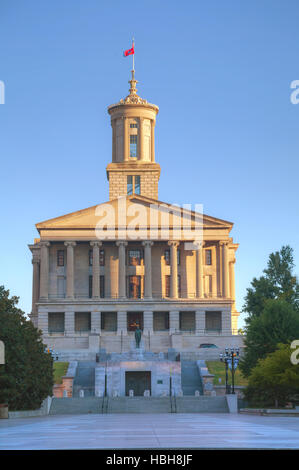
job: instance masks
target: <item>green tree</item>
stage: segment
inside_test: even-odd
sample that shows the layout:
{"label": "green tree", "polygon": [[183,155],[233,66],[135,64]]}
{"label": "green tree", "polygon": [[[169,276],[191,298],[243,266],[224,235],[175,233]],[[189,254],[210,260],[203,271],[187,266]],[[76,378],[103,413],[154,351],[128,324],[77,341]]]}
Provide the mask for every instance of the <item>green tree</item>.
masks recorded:
{"label": "green tree", "polygon": [[240,362],[240,367],[243,374],[247,378],[250,374],[252,369],[256,366],[259,359],[265,358],[267,354],[275,351],[278,343],[282,343],[286,344],[295,339],[299,339],[299,315],[291,304],[284,300],[267,300],[261,314],[253,318],[247,327],[244,341],[245,347],[244,355]]}
{"label": "green tree", "polygon": [[250,405],[257,406],[285,406],[287,402],[291,400],[298,393],[299,387],[299,364],[295,365],[291,363],[290,358],[292,351],[288,344],[279,344],[277,350],[267,355],[266,358],[259,360],[255,368],[253,368],[249,377],[248,385],[244,391],[244,395]]}
{"label": "green tree", "polygon": [[0,403],[8,403],[11,410],[26,410],[39,408],[44,398],[52,394],[53,378],[53,363],[51,355],[45,353],[45,346],[42,342],[41,332],[34,327],[31,321],[27,320],[23,311],[16,307],[18,301],[18,297],[9,297],[9,291],[5,290],[4,286],[0,286],[0,339],[5,343],[5,365],[0,366]]}
{"label": "green tree", "polygon": [[299,314],[299,285],[296,277],[293,273],[294,265],[293,250],[289,245],[281,247],[281,250],[270,254],[268,259],[267,268],[263,271],[264,275],[259,278],[254,278],[251,283],[251,287],[247,289],[243,311],[247,312],[248,316],[245,320],[248,326],[252,319],[260,315],[264,308],[266,301],[270,299],[277,299],[284,300],[293,306],[293,307]]}

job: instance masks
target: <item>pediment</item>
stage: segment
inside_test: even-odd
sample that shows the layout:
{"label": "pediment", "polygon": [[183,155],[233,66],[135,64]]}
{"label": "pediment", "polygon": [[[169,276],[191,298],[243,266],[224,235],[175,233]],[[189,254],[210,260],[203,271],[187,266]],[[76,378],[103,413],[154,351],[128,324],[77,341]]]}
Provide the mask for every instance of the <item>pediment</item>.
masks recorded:
{"label": "pediment", "polygon": [[104,226],[109,230],[118,230],[126,228],[127,231],[138,227],[148,231],[153,227],[159,231],[164,231],[165,229],[176,230],[180,227],[190,227],[192,229],[200,227],[204,229],[221,229],[229,232],[233,225],[231,222],[216,218],[185,207],[174,206],[168,203],[147,198],[143,196],[135,195],[124,197],[109,201],[78,211],[71,213],[36,224],[36,227],[41,235],[47,231],[75,230],[74,231],[94,230]]}

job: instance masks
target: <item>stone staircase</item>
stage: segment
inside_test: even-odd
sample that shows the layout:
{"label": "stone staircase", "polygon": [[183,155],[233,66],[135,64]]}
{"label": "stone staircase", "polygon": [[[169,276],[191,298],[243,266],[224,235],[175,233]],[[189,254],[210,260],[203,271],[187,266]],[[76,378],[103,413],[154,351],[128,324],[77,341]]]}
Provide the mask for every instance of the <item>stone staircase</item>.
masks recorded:
{"label": "stone staircase", "polygon": [[225,396],[212,397],[208,396],[204,396],[194,397],[188,396],[186,397],[176,397],[176,413],[228,413],[229,411],[227,403]]}
{"label": "stone staircase", "polygon": [[198,391],[200,392],[200,395],[203,395],[203,390],[202,383],[198,368],[196,361],[182,360],[181,363],[181,381],[183,393],[184,396],[195,396],[195,392]]}
{"label": "stone staircase", "polygon": [[50,415],[79,414],[107,414],[140,413],[148,414],[162,413],[228,413],[229,411],[225,397],[204,397],[206,396],[192,397],[117,397],[113,398],[109,397],[65,398],[53,398],[50,410]]}
{"label": "stone staircase", "polygon": [[107,413],[171,413],[171,403],[169,397],[118,397],[116,398],[109,398],[108,400]]}
{"label": "stone staircase", "polygon": [[52,401],[49,415],[79,414],[87,414],[94,413],[98,414],[102,413],[102,398],[94,397],[89,397],[85,398],[53,398]]}
{"label": "stone staircase", "polygon": [[84,397],[95,397],[95,369],[96,365],[97,365],[95,361],[78,361],[78,363],[76,371],[76,375],[74,379],[73,386],[73,397],[77,399],[80,395],[80,390],[84,390]]}

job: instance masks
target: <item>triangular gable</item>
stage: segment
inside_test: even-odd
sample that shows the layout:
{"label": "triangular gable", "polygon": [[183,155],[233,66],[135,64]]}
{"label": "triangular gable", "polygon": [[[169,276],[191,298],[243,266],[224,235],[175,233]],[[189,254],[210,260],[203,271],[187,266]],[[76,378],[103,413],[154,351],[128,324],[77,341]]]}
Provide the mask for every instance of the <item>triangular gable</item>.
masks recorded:
{"label": "triangular gable", "polygon": [[[123,225],[122,221],[126,220],[127,226],[135,220],[138,215],[142,226],[149,226],[152,220],[158,221],[159,228],[167,223],[171,226],[183,225],[188,218],[191,222],[191,226],[203,223],[204,228],[232,229],[233,223],[203,214],[187,209],[174,206],[168,203],[163,202],[137,195],[132,195],[106,202],[78,211],[44,221],[35,225],[38,231],[49,229],[90,229],[95,228],[104,217],[107,216],[107,210],[114,214],[115,225],[118,225],[118,218],[120,218],[119,225]],[[124,213],[126,214],[126,219],[122,218]],[[169,218],[166,217],[168,212]]]}

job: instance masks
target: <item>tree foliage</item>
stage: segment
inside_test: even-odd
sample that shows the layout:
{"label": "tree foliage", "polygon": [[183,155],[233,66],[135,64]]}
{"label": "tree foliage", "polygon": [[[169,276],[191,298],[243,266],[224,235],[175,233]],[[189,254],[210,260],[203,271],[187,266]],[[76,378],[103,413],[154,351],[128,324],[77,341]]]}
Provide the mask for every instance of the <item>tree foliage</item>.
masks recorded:
{"label": "tree foliage", "polygon": [[9,291],[5,290],[4,286],[0,286],[0,339],[5,343],[5,365],[0,366],[0,403],[8,403],[11,410],[23,410],[36,409],[40,407],[43,399],[52,394],[53,378],[53,367],[51,355],[45,353],[45,346],[42,342],[41,332],[34,327],[31,321],[27,320],[23,311],[16,307],[19,299],[15,296],[9,297]]}
{"label": "tree foliage", "polygon": [[277,350],[269,354],[263,359],[259,359],[257,365],[253,368],[249,377],[249,382],[244,392],[245,397],[248,401],[250,405],[259,406],[285,406],[287,402],[291,400],[299,392],[299,364],[295,365],[291,363],[290,359],[292,351],[288,344],[279,344]]}
{"label": "tree foliage", "polygon": [[261,314],[265,306],[265,302],[270,299],[284,300],[290,304],[299,314],[299,285],[296,277],[293,273],[294,265],[293,250],[289,245],[281,247],[281,250],[270,254],[267,265],[267,268],[263,270],[264,275],[259,278],[254,278],[251,283],[251,287],[247,289],[243,311],[247,313],[246,323],[250,324],[251,320]]}
{"label": "tree foliage", "polygon": [[275,351],[278,343],[282,343],[286,344],[295,339],[299,339],[299,315],[289,303],[284,300],[267,300],[261,316],[254,317],[247,328],[246,335],[244,342],[246,346],[244,356],[240,362],[240,366],[241,370],[246,377],[250,376],[251,371],[256,365],[259,359],[265,358],[267,354]]}

